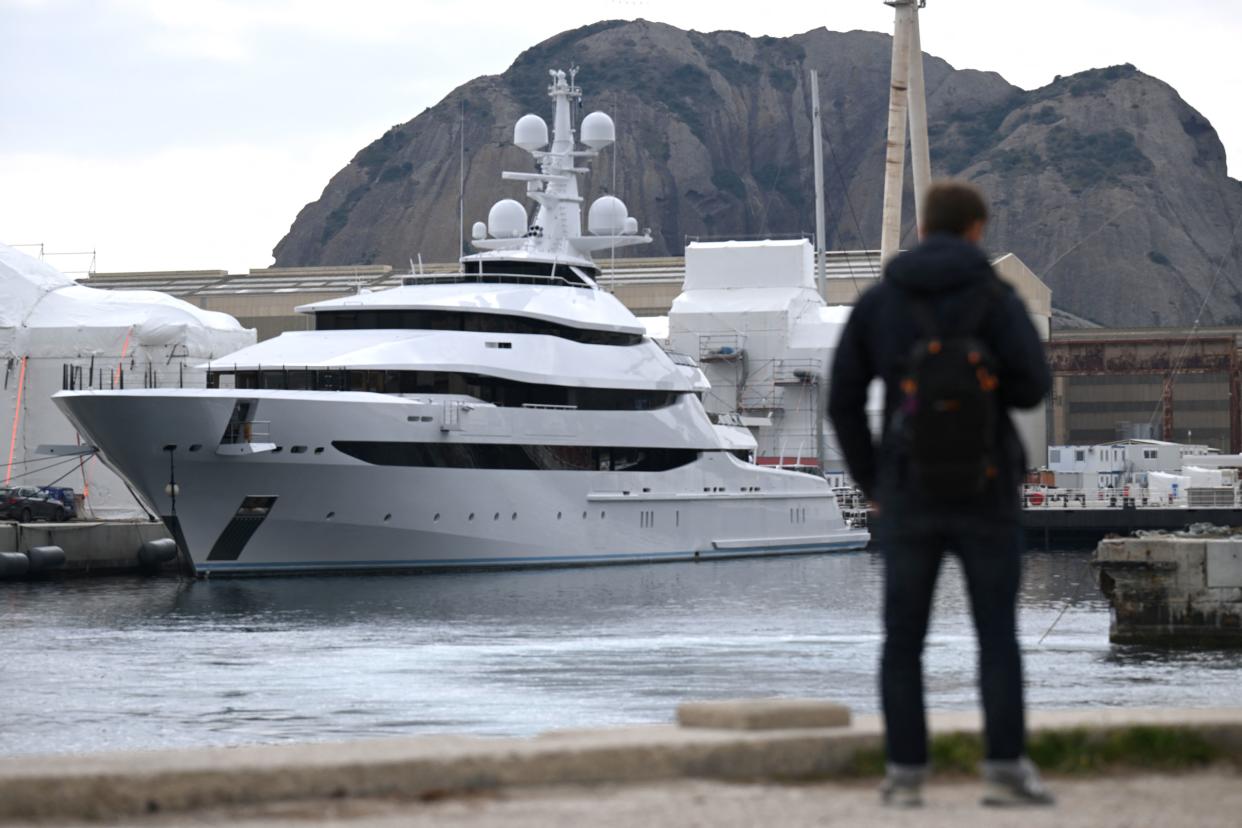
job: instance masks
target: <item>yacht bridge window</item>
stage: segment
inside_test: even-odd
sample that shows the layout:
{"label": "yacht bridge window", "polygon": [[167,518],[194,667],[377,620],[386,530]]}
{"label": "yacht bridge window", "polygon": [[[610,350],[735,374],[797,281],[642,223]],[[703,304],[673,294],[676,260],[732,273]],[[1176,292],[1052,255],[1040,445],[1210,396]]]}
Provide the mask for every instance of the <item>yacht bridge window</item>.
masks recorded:
{"label": "yacht bridge window", "polygon": [[593,279],[598,279],[599,269],[561,263],[556,263],[522,260],[471,260],[462,263],[462,273],[471,274],[506,276],[522,276],[557,279],[584,284],[580,274],[584,274]]}
{"label": "yacht bridge window", "polygon": [[640,334],[582,329],[529,317],[473,311],[392,309],[351,310],[325,310],[315,313],[317,330],[401,329],[465,331],[504,334],[537,334],[554,336],[586,344],[626,346],[641,344],[645,338]]}
{"label": "yacht bridge window", "polygon": [[210,388],[229,387],[240,389],[340,391],[356,391],[390,394],[440,394],[470,396],[501,407],[552,407],[585,410],[649,410],[663,408],[673,404],[681,392],[660,390],[605,389],[527,383],[470,373],[452,372],[292,368],[209,371],[206,384]]}
{"label": "yacht bridge window", "polygon": [[404,285],[458,283],[462,282],[537,284],[592,289],[591,281],[599,278],[599,268],[572,264],[519,260],[490,260],[474,260],[462,262],[462,272],[455,274],[425,274],[412,273],[401,278]]}

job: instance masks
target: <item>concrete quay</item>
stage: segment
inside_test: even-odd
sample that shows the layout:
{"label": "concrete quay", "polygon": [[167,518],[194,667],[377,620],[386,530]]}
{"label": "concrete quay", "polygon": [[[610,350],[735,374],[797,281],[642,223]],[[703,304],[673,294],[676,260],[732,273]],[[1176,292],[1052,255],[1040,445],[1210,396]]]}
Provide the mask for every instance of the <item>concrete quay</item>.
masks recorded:
{"label": "concrete quay", "polygon": [[[0,824],[34,820],[64,825],[83,820],[131,823],[155,813],[172,824],[237,823],[253,818],[264,824],[357,816],[366,824],[406,824],[401,814],[430,802],[503,802],[551,797],[549,807],[568,800],[597,801],[601,785],[622,799],[650,797],[660,809],[725,782],[772,786],[773,805],[797,795],[789,783],[832,783],[850,802],[848,791],[863,786],[861,795],[874,802],[874,775],[882,769],[880,721],[869,715],[837,727],[788,728],[767,712],[767,730],[750,729],[756,703],[745,703],[732,723],[718,711],[713,728],[666,726],[550,733],[534,739],[439,737],[73,756],[21,757],[0,760]],[[1060,745],[1063,763],[1098,755],[1111,757],[1107,766],[1085,766],[1094,771],[1122,768],[1195,770],[1199,778],[1231,778],[1230,789],[1236,793],[1242,750],[1242,710],[1097,710],[1035,713],[1031,719],[1033,756]],[[949,713],[932,716],[932,730],[939,741],[979,733],[977,713]],[[580,821],[528,821],[517,824],[584,824]],[[663,824],[693,824],[676,820],[677,812],[666,812]],[[1203,800],[1216,809],[1220,799]]]}
{"label": "concrete quay", "polygon": [[935,781],[925,792],[926,806],[914,812],[881,807],[874,780],[793,785],[720,783],[696,780],[638,785],[536,788],[421,801],[378,799],[286,804],[236,809],[211,809],[190,814],[144,817],[131,823],[146,828],[225,826],[232,828],[304,828],[309,824],[328,824],[353,828],[685,828],[753,828],[758,825],[785,828],[997,828],[1138,828],[1142,826],[1194,826],[1198,828],[1236,828],[1238,813],[1242,812],[1242,775],[1223,769],[1187,775],[1158,776],[1149,774],[1054,780],[1057,808],[1000,810],[978,806],[982,786],[969,781]]}
{"label": "concrete quay", "polygon": [[1226,529],[1213,534],[1197,535],[1184,534],[1108,539],[1098,544],[1092,562],[1100,588],[1112,605],[1113,615],[1110,627],[1110,642],[1186,646],[1242,646],[1242,538],[1232,537]]}
{"label": "concrete quay", "polygon": [[169,535],[163,523],[146,520],[124,520],[22,523],[0,521],[0,552],[25,552],[38,547],[58,547],[65,552],[65,563],[46,573],[58,575],[118,574],[145,571],[177,571],[176,559],[160,561],[142,559],[139,552],[147,542],[169,539]]}

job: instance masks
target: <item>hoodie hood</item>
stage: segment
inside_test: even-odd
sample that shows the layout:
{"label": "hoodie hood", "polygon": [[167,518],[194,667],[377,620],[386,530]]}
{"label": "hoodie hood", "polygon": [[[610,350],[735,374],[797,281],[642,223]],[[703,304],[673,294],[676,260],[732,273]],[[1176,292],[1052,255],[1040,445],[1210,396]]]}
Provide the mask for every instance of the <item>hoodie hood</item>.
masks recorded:
{"label": "hoodie hood", "polygon": [[954,292],[970,284],[986,279],[993,274],[988,258],[982,249],[967,240],[947,234],[937,234],[926,239],[916,247],[894,258],[885,268],[885,276],[904,289],[923,294]]}

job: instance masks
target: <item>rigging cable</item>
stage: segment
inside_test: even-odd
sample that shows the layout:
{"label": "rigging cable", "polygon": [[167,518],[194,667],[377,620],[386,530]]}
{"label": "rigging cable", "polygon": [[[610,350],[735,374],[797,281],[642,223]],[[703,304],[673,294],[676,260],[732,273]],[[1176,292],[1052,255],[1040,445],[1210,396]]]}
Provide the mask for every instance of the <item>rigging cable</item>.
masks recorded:
{"label": "rigging cable", "polygon": [[[842,189],[843,198],[848,209],[857,235],[858,241],[865,251],[866,247],[865,239],[859,219],[848,190],[834,146],[829,136],[828,130],[823,130],[823,137],[828,147],[835,173]],[[846,263],[856,294],[861,294],[850,255],[846,254]],[[880,274],[875,262],[868,256],[868,267],[872,272],[872,276],[878,279]]]}
{"label": "rigging cable", "polygon": [[[33,475],[42,473],[67,464],[76,464],[80,458],[77,454],[66,457],[55,458],[56,462],[38,468],[34,468],[12,475],[10,481]],[[45,484],[46,486],[55,485],[54,484]]]}

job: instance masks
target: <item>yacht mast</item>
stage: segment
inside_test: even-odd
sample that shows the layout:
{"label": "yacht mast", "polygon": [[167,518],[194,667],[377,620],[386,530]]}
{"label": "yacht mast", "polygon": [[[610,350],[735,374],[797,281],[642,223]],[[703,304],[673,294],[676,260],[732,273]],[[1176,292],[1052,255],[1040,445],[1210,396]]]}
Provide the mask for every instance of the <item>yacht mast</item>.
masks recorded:
{"label": "yacht mast", "polygon": [[[523,251],[527,255],[555,265],[589,266],[592,252],[651,242],[649,232],[639,233],[637,220],[629,216],[625,203],[611,194],[595,199],[587,212],[587,235],[583,235],[582,221],[583,203],[577,176],[589,171],[578,162],[597,158],[603,148],[615,143],[615,125],[608,115],[597,110],[584,117],[575,136],[571,105],[582,98],[582,91],[576,84],[577,69],[551,71],[548,93],[555,103],[550,142],[548,124],[533,112],[520,117],[514,128],[514,144],[530,153],[537,163],[539,172],[502,171],[502,179],[525,183],[527,197],[538,205],[533,220],[529,220],[524,205],[509,198],[493,204],[486,223],[476,221],[472,233],[474,247],[484,251]],[[574,149],[579,141],[586,149]]]}

